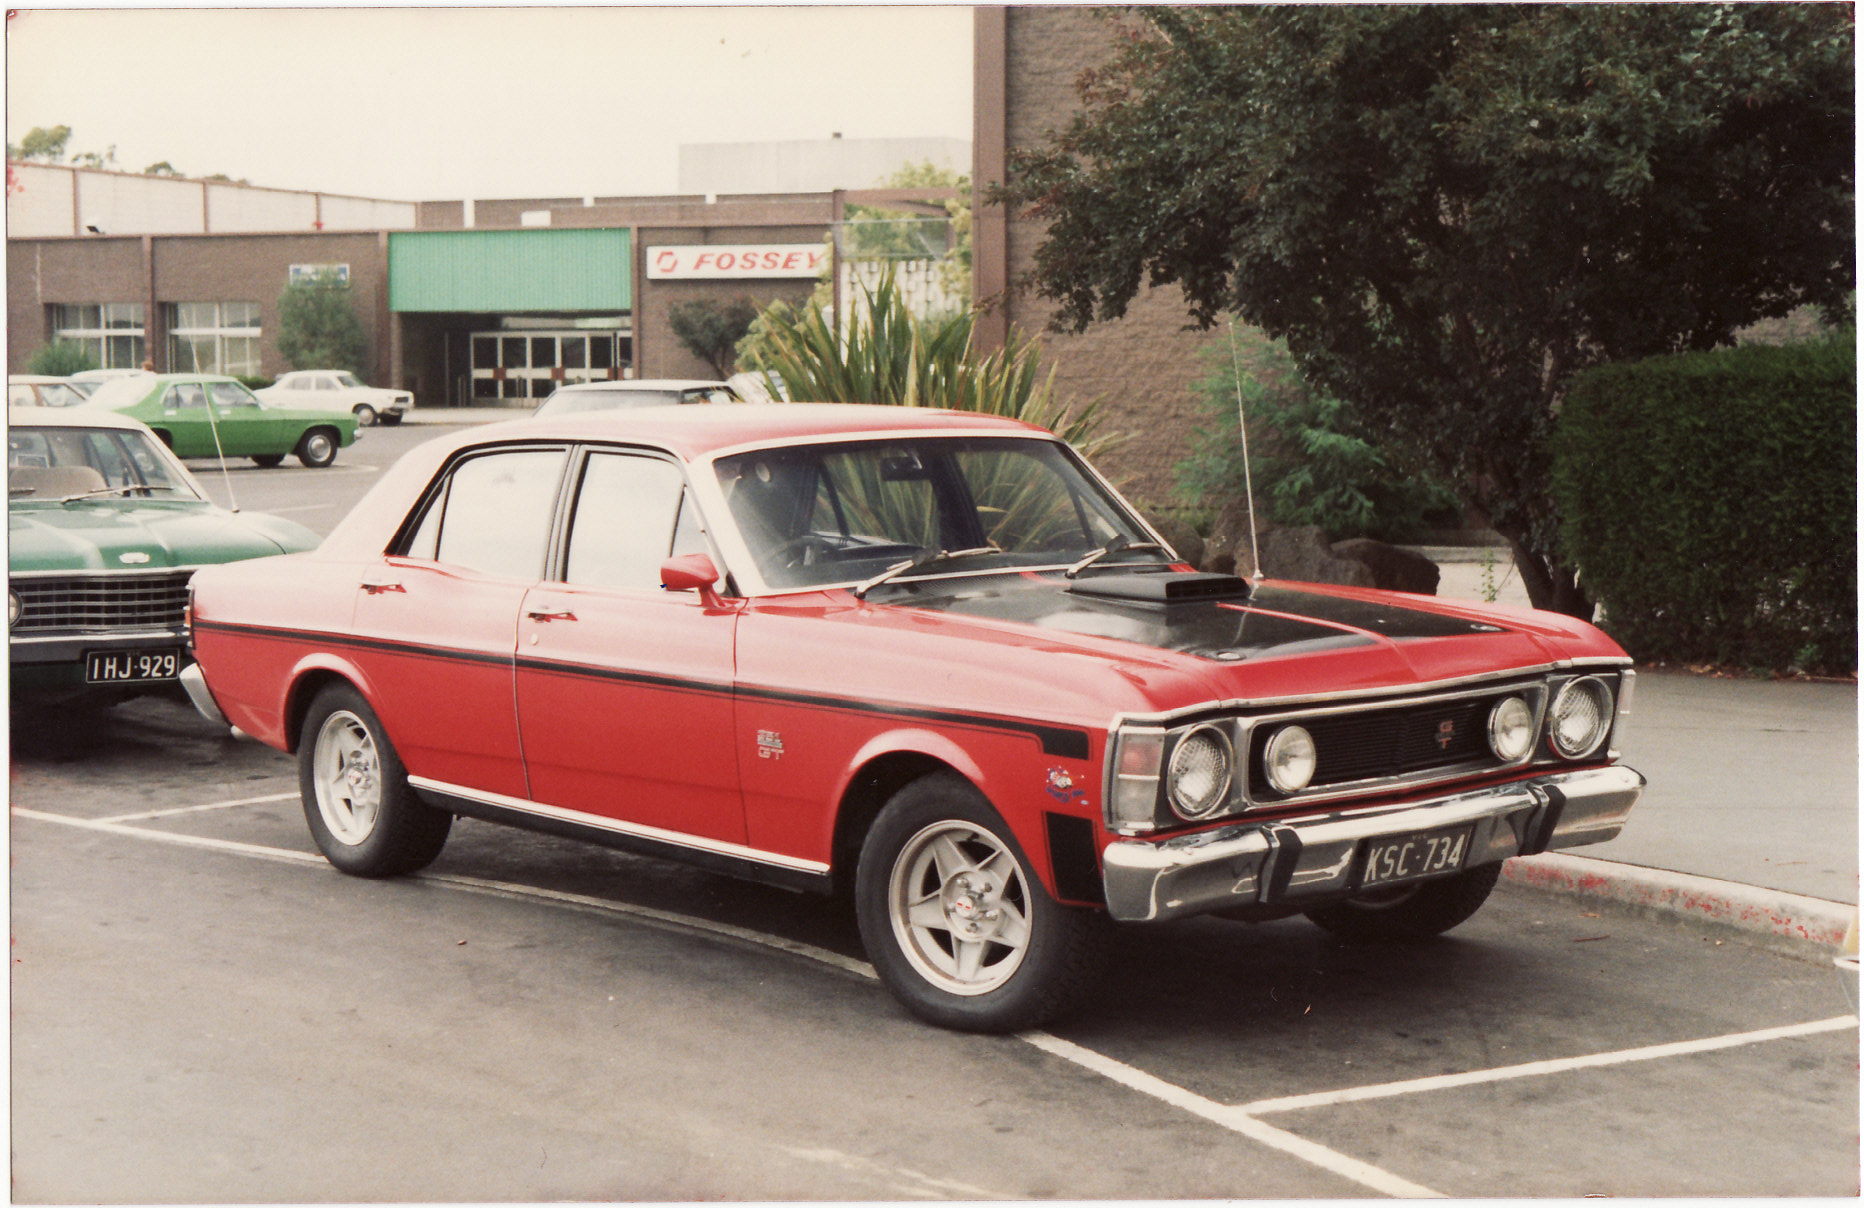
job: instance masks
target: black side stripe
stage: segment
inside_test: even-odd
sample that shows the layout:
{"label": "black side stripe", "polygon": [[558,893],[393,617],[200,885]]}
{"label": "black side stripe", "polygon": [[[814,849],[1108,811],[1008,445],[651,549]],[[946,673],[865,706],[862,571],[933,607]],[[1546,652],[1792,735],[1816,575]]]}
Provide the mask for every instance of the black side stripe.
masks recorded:
{"label": "black side stripe", "polygon": [[1037,739],[1045,755],[1084,760],[1090,756],[1089,734],[1082,730],[983,714],[918,708],[909,706],[653,674],[387,640],[254,625],[196,622],[197,630],[292,641],[309,642],[335,647],[476,664],[512,665],[526,670],[684,691],[734,695],[741,698],[1024,733]]}

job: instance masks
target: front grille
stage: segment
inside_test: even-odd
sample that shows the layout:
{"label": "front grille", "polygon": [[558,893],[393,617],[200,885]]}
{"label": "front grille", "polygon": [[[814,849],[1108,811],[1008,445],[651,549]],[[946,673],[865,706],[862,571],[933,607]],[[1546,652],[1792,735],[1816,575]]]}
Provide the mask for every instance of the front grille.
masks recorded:
{"label": "front grille", "polygon": [[133,572],[10,578],[9,587],[20,596],[24,608],[20,618],[12,627],[12,633],[75,630],[103,630],[176,628],[182,625],[192,569],[156,572]]}
{"label": "front grille", "polygon": [[[1500,765],[1488,746],[1487,721],[1492,706],[1509,692],[1442,700],[1362,712],[1289,718],[1306,728],[1314,740],[1317,756],[1315,772],[1306,793],[1365,781],[1391,779],[1487,762]],[[1267,782],[1262,763],[1263,748],[1279,726],[1273,723],[1257,727],[1251,741],[1249,795],[1259,802],[1281,797]]]}

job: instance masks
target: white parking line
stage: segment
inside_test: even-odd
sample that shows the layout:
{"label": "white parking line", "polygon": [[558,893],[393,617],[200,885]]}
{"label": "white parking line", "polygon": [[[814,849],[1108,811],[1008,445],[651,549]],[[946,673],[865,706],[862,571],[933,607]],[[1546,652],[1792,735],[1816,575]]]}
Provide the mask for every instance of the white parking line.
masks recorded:
{"label": "white parking line", "polygon": [[184,807],[179,807],[106,817],[95,821],[112,824],[148,820],[192,813],[216,811],[244,806],[299,799],[300,793],[292,792]]}
{"label": "white parking line", "polygon": [[1458,1087],[1707,1052],[1764,1042],[1855,1028],[1859,1023],[1858,1016],[1848,1015],[1813,1022],[1571,1058],[1530,1063],[1253,1102],[1234,1109],[1255,1116]]}
{"label": "white parking line", "polygon": [[[1021,1033],[1018,1038],[1046,1053],[1379,1193],[1398,1198],[1445,1198],[1440,1193],[1256,1119],[1262,1115],[1511,1079],[1698,1053],[1858,1027],[1856,1015],[1643,1048],[1231,1105],[1220,1104],[1099,1053],[1041,1031]],[[708,934],[799,956],[868,980],[878,980],[870,964],[810,945],[735,926],[601,898],[455,874],[422,873],[411,878],[467,892],[510,899],[539,901],[595,913],[619,915],[675,930]],[[139,839],[303,865],[328,865],[321,855],[125,825],[127,821],[296,798],[290,793],[102,819],[84,819],[14,807],[13,816]]]}
{"label": "white parking line", "polygon": [[1044,1051],[1263,1144],[1358,1183],[1367,1188],[1396,1198],[1445,1198],[1442,1194],[1408,1181],[1383,1170],[1254,1119],[1246,1111],[1222,1105],[1108,1057],[1043,1032],[1027,1032],[1019,1038]]}

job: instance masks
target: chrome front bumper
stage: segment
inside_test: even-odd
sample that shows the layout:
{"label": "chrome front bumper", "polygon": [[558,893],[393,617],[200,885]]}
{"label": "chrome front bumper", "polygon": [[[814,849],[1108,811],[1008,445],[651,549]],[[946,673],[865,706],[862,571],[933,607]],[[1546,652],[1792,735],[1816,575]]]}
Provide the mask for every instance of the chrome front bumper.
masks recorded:
{"label": "chrome front bumper", "polygon": [[1160,841],[1118,840],[1103,852],[1103,881],[1109,914],[1120,921],[1158,921],[1241,906],[1299,906],[1306,901],[1317,904],[1352,892],[1359,872],[1355,858],[1366,839],[1474,824],[1468,867],[1548,850],[1605,841],[1619,834],[1646,781],[1633,769],[1614,766],[1566,773],[1551,773],[1463,794],[1317,818],[1244,823]]}

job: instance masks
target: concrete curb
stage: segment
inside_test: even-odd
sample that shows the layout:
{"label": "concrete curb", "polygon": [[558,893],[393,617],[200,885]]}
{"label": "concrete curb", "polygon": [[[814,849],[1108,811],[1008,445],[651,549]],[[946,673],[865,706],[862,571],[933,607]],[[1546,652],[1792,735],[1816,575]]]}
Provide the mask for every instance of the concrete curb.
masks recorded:
{"label": "concrete curb", "polygon": [[1790,893],[1687,874],[1558,853],[1508,859],[1503,868],[1503,881],[1533,890],[1579,896],[1625,912],[1702,927],[1748,944],[1804,958],[1833,958],[1858,907]]}

